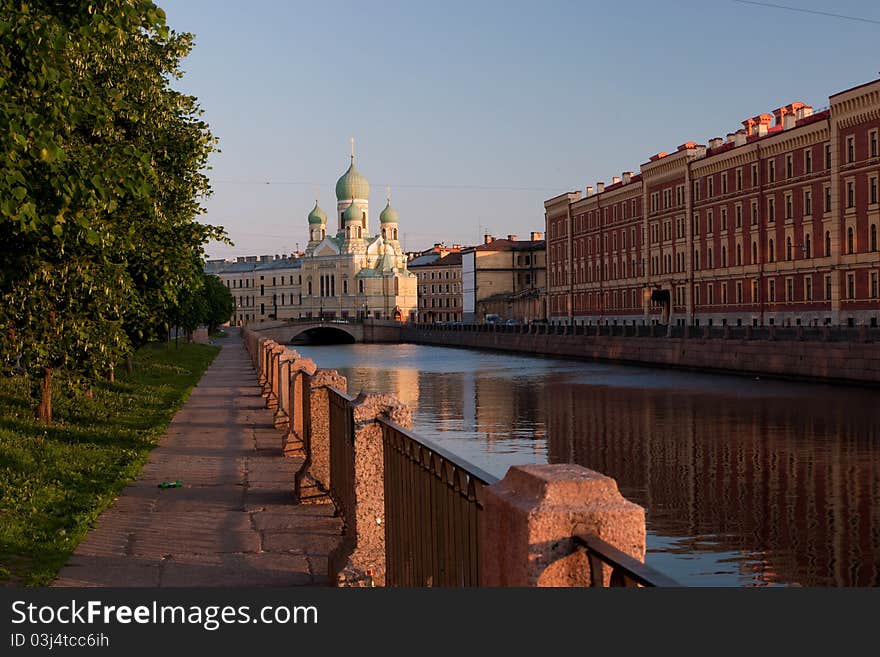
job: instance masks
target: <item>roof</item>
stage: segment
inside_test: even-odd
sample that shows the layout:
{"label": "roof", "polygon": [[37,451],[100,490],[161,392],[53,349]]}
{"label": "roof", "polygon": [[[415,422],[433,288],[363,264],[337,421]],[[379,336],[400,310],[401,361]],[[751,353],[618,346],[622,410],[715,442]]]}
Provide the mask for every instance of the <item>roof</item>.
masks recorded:
{"label": "roof", "polygon": [[515,251],[538,250],[545,247],[545,240],[539,240],[532,241],[528,240],[520,240],[514,241],[506,239],[495,239],[491,242],[467,249],[470,251]]}
{"label": "roof", "polygon": [[440,255],[437,253],[430,253],[418,256],[409,261],[408,268],[418,267],[432,265],[436,261],[440,259]]}

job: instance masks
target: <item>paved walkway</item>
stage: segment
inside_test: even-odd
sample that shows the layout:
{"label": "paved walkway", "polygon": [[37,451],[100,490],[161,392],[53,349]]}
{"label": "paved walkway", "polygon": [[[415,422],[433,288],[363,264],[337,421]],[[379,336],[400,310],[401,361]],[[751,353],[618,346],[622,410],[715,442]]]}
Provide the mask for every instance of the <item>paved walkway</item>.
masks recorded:
{"label": "paved walkway", "polygon": [[[272,427],[272,413],[264,407],[249,360],[237,336],[219,342],[224,347],[174,419],[139,475],[101,517],[59,574],[54,586],[279,586],[328,584],[327,556],[339,541],[341,522],[332,516],[332,505],[293,505],[292,494],[294,474],[301,464],[300,459],[280,457],[281,433]],[[158,483],[180,479],[185,485],[180,489],[159,489]]]}

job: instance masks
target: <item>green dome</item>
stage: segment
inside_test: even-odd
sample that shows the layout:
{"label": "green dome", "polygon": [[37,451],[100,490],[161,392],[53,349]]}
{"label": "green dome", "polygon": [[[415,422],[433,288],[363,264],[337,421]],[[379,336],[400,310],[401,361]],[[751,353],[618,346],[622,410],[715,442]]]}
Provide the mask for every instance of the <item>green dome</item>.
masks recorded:
{"label": "green dome", "polygon": [[343,213],[343,220],[345,224],[353,223],[360,224],[362,220],[362,211],[353,201]]}
{"label": "green dome", "polygon": [[327,220],[327,217],[324,211],[321,209],[316,201],[315,207],[308,216],[308,224],[325,224]]}
{"label": "green dome", "polygon": [[398,218],[398,214],[395,209],[390,206],[390,201],[388,201],[387,205],[380,215],[380,224],[395,224],[399,223]]}
{"label": "green dome", "polygon": [[337,182],[336,187],[336,196],[339,201],[357,198],[358,199],[369,200],[370,186],[368,182],[360,173],[355,166],[352,158],[352,162],[349,168]]}

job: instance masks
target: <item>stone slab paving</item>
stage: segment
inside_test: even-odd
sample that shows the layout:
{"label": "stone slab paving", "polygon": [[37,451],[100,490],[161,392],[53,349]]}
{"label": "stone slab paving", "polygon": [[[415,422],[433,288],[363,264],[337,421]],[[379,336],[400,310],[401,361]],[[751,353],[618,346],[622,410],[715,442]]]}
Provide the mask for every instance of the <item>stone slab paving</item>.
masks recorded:
{"label": "stone slab paving", "polygon": [[[340,541],[341,521],[333,516],[333,505],[293,504],[293,480],[302,460],[281,457],[281,432],[272,427],[272,416],[259,393],[253,369],[237,336],[220,341],[223,348],[174,419],[136,480],[126,487],[111,507],[107,509],[61,571],[53,586],[263,586],[328,585],[328,556]],[[159,489],[159,482],[181,479],[183,488]]]}

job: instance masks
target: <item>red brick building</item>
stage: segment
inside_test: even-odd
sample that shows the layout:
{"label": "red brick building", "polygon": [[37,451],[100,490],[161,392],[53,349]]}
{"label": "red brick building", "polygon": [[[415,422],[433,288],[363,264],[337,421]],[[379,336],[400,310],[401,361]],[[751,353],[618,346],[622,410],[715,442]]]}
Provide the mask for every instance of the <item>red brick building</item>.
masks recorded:
{"label": "red brick building", "polygon": [[547,252],[548,314],[555,323],[722,325],[876,325],[880,316],[880,250],[880,79],[831,96],[828,109],[814,114],[812,107],[797,102],[745,120],[742,129],[704,145],[684,143],[672,154],[658,153],[641,165],[639,175],[626,172],[606,187],[601,183],[545,201]]}

